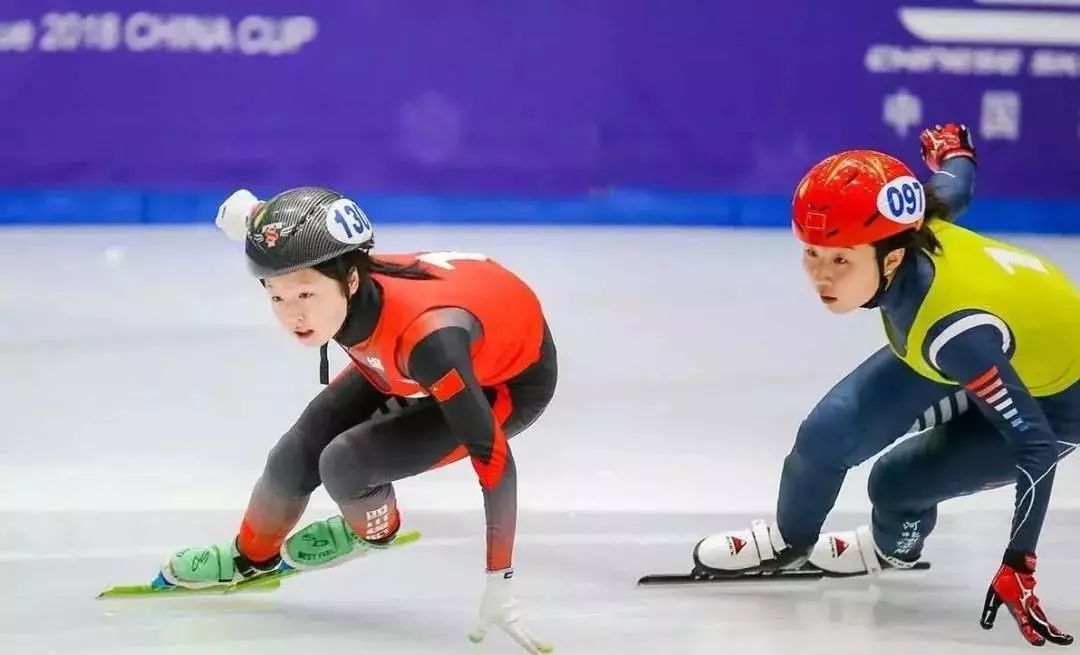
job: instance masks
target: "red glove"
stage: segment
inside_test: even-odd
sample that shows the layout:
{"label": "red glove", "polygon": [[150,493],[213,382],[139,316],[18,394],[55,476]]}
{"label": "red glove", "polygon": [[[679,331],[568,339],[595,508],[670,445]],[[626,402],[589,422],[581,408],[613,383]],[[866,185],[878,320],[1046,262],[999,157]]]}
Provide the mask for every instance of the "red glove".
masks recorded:
{"label": "red glove", "polygon": [[949,123],[943,126],[937,125],[930,129],[924,129],[920,136],[921,154],[923,159],[932,171],[937,172],[945,160],[958,156],[965,156],[975,160],[975,150],[970,133],[967,127],[962,124]]}
{"label": "red glove", "polygon": [[1046,641],[1059,645],[1071,645],[1074,637],[1063,632],[1050,622],[1041,608],[1039,600],[1035,594],[1036,582],[1034,576],[1036,557],[1034,553],[1022,553],[1010,550],[1006,552],[1004,562],[992,582],[987,594],[980,623],[983,628],[988,630],[993,627],[997,612],[1001,605],[1005,604],[1015,620],[1024,638],[1034,646],[1043,646]]}

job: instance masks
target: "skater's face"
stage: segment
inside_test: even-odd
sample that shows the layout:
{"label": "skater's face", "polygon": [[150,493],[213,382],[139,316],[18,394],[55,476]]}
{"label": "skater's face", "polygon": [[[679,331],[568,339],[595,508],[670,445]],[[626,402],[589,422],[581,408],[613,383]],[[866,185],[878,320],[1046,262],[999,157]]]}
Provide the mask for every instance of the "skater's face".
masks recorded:
{"label": "skater's face", "polygon": [[[328,342],[340,329],[346,318],[348,300],[340,282],[309,268],[265,280],[265,290],[275,315],[282,327],[289,332],[302,344],[310,346],[320,346]],[[349,296],[355,292],[360,284],[355,269],[348,279]]]}
{"label": "skater's face", "polygon": [[[833,313],[842,314],[856,309],[871,300],[878,290],[880,276],[875,249],[870,245],[860,245],[853,247],[827,247],[804,245],[803,267],[821,302]],[[891,275],[902,258],[903,250],[890,252],[886,258],[885,269],[887,277]]]}

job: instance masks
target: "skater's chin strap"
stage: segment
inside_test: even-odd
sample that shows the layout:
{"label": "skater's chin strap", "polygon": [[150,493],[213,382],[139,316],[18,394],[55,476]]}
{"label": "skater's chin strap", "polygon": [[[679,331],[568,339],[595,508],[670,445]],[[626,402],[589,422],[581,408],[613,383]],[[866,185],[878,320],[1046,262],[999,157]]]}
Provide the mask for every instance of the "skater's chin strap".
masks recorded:
{"label": "skater's chin strap", "polygon": [[[348,299],[345,319],[342,325],[332,339],[346,349],[370,337],[377,323],[382,308],[382,292],[379,286],[369,277],[362,282],[358,290]],[[324,385],[329,384],[328,342],[320,347],[320,383]]]}
{"label": "skater's chin strap", "polygon": [[324,343],[320,348],[320,357],[319,376],[320,384],[325,385],[329,385],[329,372],[328,349],[328,343]]}
{"label": "skater's chin strap", "polygon": [[[886,293],[900,271],[908,262],[914,258],[914,248],[907,245],[890,245],[888,241],[875,244],[875,254],[879,276],[878,288],[874,295],[860,307],[868,309],[873,309],[880,306]],[[890,272],[891,277],[885,273],[885,260],[889,253],[903,247],[905,251],[901,262]]]}
{"label": "skater's chin strap", "polygon": [[[878,287],[874,295],[865,303],[860,308],[873,309],[878,307],[890,284],[890,279],[886,275],[884,271],[885,265],[885,258],[888,253],[882,250],[876,252],[877,269],[879,273],[879,278]],[[894,269],[893,273],[897,272]]]}
{"label": "skater's chin strap", "polygon": [[[874,295],[865,303],[860,307],[866,309],[874,309],[878,307],[882,297],[885,293],[888,287],[889,279],[879,272],[880,278],[878,288]],[[881,270],[879,266],[879,271]]]}

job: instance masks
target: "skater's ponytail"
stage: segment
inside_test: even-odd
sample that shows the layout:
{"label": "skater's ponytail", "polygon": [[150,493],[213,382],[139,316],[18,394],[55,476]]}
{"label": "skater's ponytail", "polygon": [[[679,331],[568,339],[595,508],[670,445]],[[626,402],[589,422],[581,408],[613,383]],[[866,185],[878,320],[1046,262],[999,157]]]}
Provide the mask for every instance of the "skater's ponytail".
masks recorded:
{"label": "skater's ponytail", "polygon": [[918,229],[912,229],[904,231],[874,243],[879,267],[882,266],[885,257],[892,251],[903,248],[909,253],[919,250],[931,255],[936,255],[943,252],[942,244],[932,229],[933,221],[942,221],[951,222],[954,218],[953,211],[949,205],[935,193],[933,187],[925,186],[926,209],[925,218]]}
{"label": "skater's ponytail", "polygon": [[417,261],[406,264],[393,264],[370,254],[365,250],[354,250],[323,263],[314,266],[316,271],[337,281],[341,288],[344,295],[349,297],[349,277],[352,270],[356,270],[362,285],[373,273],[390,277],[418,280],[425,280],[436,279],[436,276],[422,269]]}
{"label": "skater's ponytail", "polygon": [[932,255],[943,253],[943,247],[931,227],[931,222],[940,219],[932,218],[927,218],[918,229],[908,230],[874,243],[875,250],[879,267],[883,264],[885,258],[890,252],[903,248],[908,253],[920,250]]}

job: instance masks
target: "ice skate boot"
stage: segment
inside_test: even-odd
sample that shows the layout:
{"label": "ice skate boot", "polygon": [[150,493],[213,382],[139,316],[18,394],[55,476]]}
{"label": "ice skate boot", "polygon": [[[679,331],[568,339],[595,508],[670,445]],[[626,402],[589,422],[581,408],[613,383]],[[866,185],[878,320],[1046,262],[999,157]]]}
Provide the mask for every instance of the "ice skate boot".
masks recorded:
{"label": "ice skate boot", "polygon": [[275,569],[280,565],[281,557],[275,557],[265,562],[253,562],[240,553],[234,540],[229,542],[205,547],[187,548],[179,551],[171,556],[160,569],[158,578],[154,582],[154,586],[179,586],[191,589],[197,589],[237,582]]}
{"label": "ice skate boot", "polygon": [[289,537],[283,545],[281,551],[281,557],[285,565],[298,569],[307,569],[334,566],[378,550],[384,550],[390,546],[397,533],[397,529],[376,540],[361,539],[349,525],[342,516],[336,516],[329,519],[314,521]]}
{"label": "ice skate boot", "polygon": [[918,559],[907,560],[885,554],[876,546],[870,527],[863,525],[851,531],[828,532],[821,535],[809,557],[810,564],[826,572],[827,575],[840,577],[863,575],[877,575],[884,570],[926,568],[919,565]]}
{"label": "ice skate boot", "polygon": [[799,569],[806,563],[809,552],[805,549],[796,549],[787,544],[777,528],[761,520],[754,520],[749,529],[723,532],[705,538],[698,543],[693,554],[695,569],[713,576],[725,576]]}

